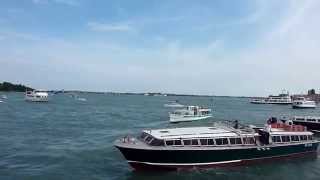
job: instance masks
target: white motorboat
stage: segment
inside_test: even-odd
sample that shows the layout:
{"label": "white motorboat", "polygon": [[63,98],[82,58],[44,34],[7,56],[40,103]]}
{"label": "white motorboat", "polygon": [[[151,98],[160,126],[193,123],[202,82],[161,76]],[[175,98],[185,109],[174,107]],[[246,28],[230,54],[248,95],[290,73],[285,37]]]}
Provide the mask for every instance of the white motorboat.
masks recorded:
{"label": "white motorboat", "polygon": [[185,106],[183,105],[178,103],[178,101],[173,101],[171,102],[170,102],[166,104],[164,104],[164,107],[177,108],[182,108]]}
{"label": "white motorboat", "polygon": [[256,104],[288,104],[286,105],[292,104],[292,100],[289,94],[290,93],[282,93],[276,96],[271,95],[266,98],[255,98],[250,101],[251,103]]}
{"label": "white motorboat", "polygon": [[292,108],[316,108],[316,104],[315,101],[310,100],[303,97],[300,97],[296,98],[294,101],[293,99]]}
{"label": "white motorboat", "polygon": [[34,90],[32,91],[26,91],[25,98],[26,101],[37,102],[48,102],[49,98],[48,100],[48,93],[46,91],[40,90]]}
{"label": "white motorboat", "polygon": [[3,103],[2,99],[1,101],[0,99],[0,103]]}
{"label": "white motorboat", "polygon": [[178,109],[174,111],[169,113],[170,122],[180,122],[193,121],[205,119],[212,117],[211,111],[212,110],[208,108],[204,108],[197,106],[186,106],[186,107],[182,109]]}

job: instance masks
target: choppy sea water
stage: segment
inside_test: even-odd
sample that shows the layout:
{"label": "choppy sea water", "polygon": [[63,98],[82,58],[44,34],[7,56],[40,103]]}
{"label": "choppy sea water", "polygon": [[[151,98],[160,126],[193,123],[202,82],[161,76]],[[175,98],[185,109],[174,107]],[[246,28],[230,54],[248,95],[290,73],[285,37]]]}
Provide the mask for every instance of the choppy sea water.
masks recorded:
{"label": "choppy sea water", "polygon": [[[124,95],[117,96],[102,94],[79,94],[88,101],[78,101],[66,94],[52,95],[49,103],[32,103],[23,101],[23,93],[5,93],[8,97],[4,103],[0,103],[0,180],[19,180],[23,179],[38,180],[57,180],[87,180],[91,179],[112,180],[120,179],[137,180],[165,179],[169,180],[184,179],[191,180],[214,179],[286,179],[290,180],[301,179],[307,180],[320,179],[320,158],[308,158],[239,167],[230,169],[218,169],[169,172],[136,172],[131,169],[123,157],[113,145],[114,140],[128,134],[137,134],[143,129],[178,126],[206,125],[218,119],[240,120],[240,122],[261,125],[271,116],[314,115],[320,115],[320,108],[307,110],[291,109],[291,106],[281,105],[258,105],[250,104],[247,98],[216,97],[212,99],[205,97],[160,97]],[[211,107],[213,102],[213,112],[214,118],[204,121],[173,125],[168,124],[168,109],[162,106],[169,100],[179,100],[182,104],[195,105],[202,105]]]}

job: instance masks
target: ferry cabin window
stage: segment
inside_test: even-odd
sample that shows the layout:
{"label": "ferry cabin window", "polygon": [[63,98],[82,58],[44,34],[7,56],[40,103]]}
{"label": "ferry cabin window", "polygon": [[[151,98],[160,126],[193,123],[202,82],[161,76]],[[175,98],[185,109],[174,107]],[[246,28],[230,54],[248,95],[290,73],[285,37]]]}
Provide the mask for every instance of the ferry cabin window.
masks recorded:
{"label": "ferry cabin window", "polygon": [[229,138],[230,144],[232,145],[236,144],[236,139],[234,138]]}
{"label": "ferry cabin window", "polygon": [[191,141],[192,145],[198,145],[198,139],[192,139]]}
{"label": "ferry cabin window", "polygon": [[174,145],[177,146],[181,146],[182,144],[181,140],[174,140]]}
{"label": "ferry cabin window", "polygon": [[247,138],[243,138],[244,145],[245,144],[254,144],[255,142],[254,138],[252,137],[245,137]]}
{"label": "ferry cabin window", "polygon": [[231,145],[238,144],[242,144],[241,138],[229,138],[230,143]]}
{"label": "ferry cabin window", "polygon": [[212,139],[208,139],[208,145],[214,145],[214,140]]}
{"label": "ferry cabin window", "polygon": [[272,136],[272,141],[275,142],[281,142],[280,136]]}
{"label": "ferry cabin window", "polygon": [[295,135],[291,136],[291,141],[299,141],[299,136]]}
{"label": "ferry cabin window", "polygon": [[191,145],[191,140],[183,140],[183,144],[186,145]]}
{"label": "ferry cabin window", "polygon": [[216,145],[224,145],[228,144],[228,139],[226,138],[218,138],[220,139],[216,139]]}
{"label": "ferry cabin window", "polygon": [[307,119],[307,121],[315,122],[317,120],[313,119]]}
{"label": "ferry cabin window", "polygon": [[290,137],[288,136],[281,136],[282,142],[290,142]]}
{"label": "ferry cabin window", "polygon": [[236,138],[236,144],[242,144],[242,142],[241,138]]}
{"label": "ferry cabin window", "polygon": [[154,138],[150,143],[151,146],[164,146],[164,141],[162,140],[156,139]]}
{"label": "ferry cabin window", "polygon": [[206,139],[200,139],[201,146],[202,145],[208,145],[208,140]]}
{"label": "ferry cabin window", "polygon": [[308,135],[308,140],[313,140],[313,136],[312,135]]}
{"label": "ferry cabin window", "polygon": [[222,139],[215,139],[216,145],[222,145]]}
{"label": "ferry cabin window", "polygon": [[307,140],[307,136],[305,135],[300,135],[300,141],[306,141]]}
{"label": "ferry cabin window", "polygon": [[172,146],[173,144],[173,140],[169,140],[167,141],[166,142],[167,147],[168,146]]}

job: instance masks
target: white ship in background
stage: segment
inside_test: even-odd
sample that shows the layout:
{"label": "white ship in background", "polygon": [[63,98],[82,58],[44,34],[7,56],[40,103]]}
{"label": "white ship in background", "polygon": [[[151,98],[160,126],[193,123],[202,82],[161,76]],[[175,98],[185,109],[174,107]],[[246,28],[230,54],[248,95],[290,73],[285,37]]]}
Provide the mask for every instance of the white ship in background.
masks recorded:
{"label": "white ship in background", "polygon": [[292,104],[292,100],[288,92],[284,93],[284,92],[276,96],[272,95],[269,96],[265,98],[255,98],[250,101],[251,103],[258,104]]}

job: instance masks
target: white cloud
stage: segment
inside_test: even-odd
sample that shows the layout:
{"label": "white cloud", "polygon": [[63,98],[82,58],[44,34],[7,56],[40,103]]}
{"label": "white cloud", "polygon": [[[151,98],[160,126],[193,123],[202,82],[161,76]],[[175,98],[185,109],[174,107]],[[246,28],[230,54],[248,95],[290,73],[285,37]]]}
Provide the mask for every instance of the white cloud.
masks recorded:
{"label": "white cloud", "polygon": [[33,0],[31,1],[35,4],[40,4],[38,5],[44,4],[55,3],[68,5],[72,6],[76,6],[79,5],[79,1],[77,0]]}
{"label": "white cloud", "polygon": [[119,24],[108,24],[96,22],[90,22],[86,25],[92,30],[95,31],[105,32],[114,31],[131,31],[135,29],[127,23]]}

